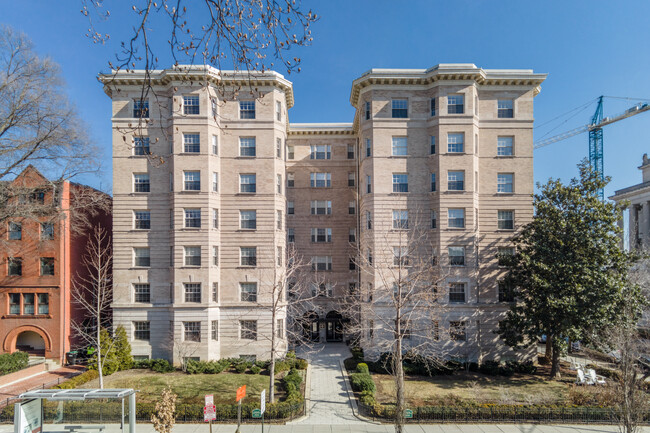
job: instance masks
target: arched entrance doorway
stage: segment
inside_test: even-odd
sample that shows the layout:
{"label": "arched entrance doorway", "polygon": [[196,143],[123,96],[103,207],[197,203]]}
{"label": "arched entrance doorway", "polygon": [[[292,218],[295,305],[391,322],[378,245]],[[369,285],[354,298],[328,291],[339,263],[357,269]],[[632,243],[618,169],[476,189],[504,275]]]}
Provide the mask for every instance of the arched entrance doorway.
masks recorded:
{"label": "arched entrance doorway", "polygon": [[326,342],[339,342],[343,340],[343,316],[339,312],[332,310],[326,314]]}
{"label": "arched entrance doorway", "polygon": [[19,334],[16,339],[16,344],[15,346],[16,350],[26,352],[30,354],[30,355],[43,356],[45,355],[45,342],[42,336],[34,331],[28,330],[29,331],[24,331]]}
{"label": "arched entrance doorway", "polygon": [[315,342],[319,342],[319,316],[315,311],[310,311],[305,313],[303,317],[303,338],[309,341]]}

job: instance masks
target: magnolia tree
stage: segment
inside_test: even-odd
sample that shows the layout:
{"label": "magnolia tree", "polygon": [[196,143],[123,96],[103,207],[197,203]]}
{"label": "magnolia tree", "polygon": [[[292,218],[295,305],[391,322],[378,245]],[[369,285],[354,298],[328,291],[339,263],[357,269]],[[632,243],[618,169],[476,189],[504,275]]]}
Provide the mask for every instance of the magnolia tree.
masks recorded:
{"label": "magnolia tree", "polygon": [[377,353],[391,353],[387,360],[386,370],[392,373],[395,380],[395,431],[402,432],[404,423],[405,391],[403,364],[406,351],[410,356],[421,355],[433,363],[442,358],[438,344],[438,323],[443,307],[439,301],[441,290],[450,274],[448,269],[439,264],[436,244],[432,236],[431,225],[420,211],[401,211],[397,218],[393,218],[392,228],[375,227],[377,233],[384,234],[371,238],[367,231],[361,238],[357,260],[361,270],[361,279],[365,287],[347,299],[345,313],[351,320],[346,330],[356,335]]}

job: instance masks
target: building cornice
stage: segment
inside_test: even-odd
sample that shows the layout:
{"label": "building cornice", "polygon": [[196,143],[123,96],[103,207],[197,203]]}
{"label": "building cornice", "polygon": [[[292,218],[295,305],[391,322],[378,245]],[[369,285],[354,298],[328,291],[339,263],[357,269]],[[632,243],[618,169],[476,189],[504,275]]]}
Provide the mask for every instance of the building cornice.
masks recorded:
{"label": "building cornice", "polygon": [[234,87],[247,87],[251,88],[266,87],[275,87],[285,92],[287,110],[294,105],[294,99],[292,83],[281,74],[274,71],[254,71],[250,72],[227,70],[219,70],[210,66],[194,65],[184,65],[168,69],[160,70],[153,70],[148,73],[144,70],[120,71],[113,71],[108,74],[100,74],[97,79],[104,84],[104,91],[111,98],[113,88],[121,86],[141,86],[145,79],[151,79],[151,86],[168,86],[173,83],[181,84],[206,82],[217,86]]}
{"label": "building cornice", "polygon": [[314,135],[354,135],[355,131],[352,123],[290,123],[288,132],[289,136]]}
{"label": "building cornice", "polygon": [[547,74],[536,73],[528,69],[510,69],[506,70],[496,69],[481,69],[472,64],[439,64],[429,69],[371,69],[353,81],[350,97],[350,103],[357,108],[360,92],[366,87],[373,86],[397,85],[402,86],[430,86],[439,81],[473,82],[480,86],[518,86],[534,88],[535,96],[541,91],[540,85],[546,79]]}
{"label": "building cornice", "polygon": [[615,191],[614,195],[609,197],[611,200],[618,201],[627,199],[645,192],[650,193],[650,181],[628,187],[620,190]]}

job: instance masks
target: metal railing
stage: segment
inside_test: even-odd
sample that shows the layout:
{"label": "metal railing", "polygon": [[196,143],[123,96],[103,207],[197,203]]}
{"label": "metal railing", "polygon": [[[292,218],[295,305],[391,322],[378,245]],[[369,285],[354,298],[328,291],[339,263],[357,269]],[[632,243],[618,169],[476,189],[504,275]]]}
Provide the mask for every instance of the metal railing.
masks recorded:
{"label": "metal railing", "polygon": [[[412,418],[405,419],[406,422],[421,423],[428,423],[432,422],[441,423],[558,423],[581,424],[591,423],[602,424],[615,424],[619,422],[619,417],[615,410],[611,408],[569,407],[565,408],[535,407],[516,406],[504,407],[440,407],[430,406],[411,408]],[[358,402],[358,408],[360,415],[374,420],[390,422],[394,417],[394,409],[390,407],[374,407]],[[643,423],[647,425],[650,421],[650,410],[643,416]]]}
{"label": "metal railing", "polygon": [[[60,384],[79,374],[83,373],[81,371],[77,374],[71,374],[64,377],[58,377],[57,379],[43,383],[37,386],[27,387],[23,390],[18,389],[15,396],[0,400],[0,409],[11,404],[19,401],[18,395],[22,393],[39,389],[47,389]],[[0,417],[0,422],[2,422],[1,419]],[[16,386],[20,385],[18,383]],[[13,417],[12,420],[13,423]]]}

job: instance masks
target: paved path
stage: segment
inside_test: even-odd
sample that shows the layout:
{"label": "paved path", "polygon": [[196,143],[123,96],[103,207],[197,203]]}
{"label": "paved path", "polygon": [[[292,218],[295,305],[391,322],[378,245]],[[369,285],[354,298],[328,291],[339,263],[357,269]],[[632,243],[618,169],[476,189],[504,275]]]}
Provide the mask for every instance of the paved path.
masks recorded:
{"label": "paved path", "polygon": [[340,361],[352,356],[348,348],[344,343],[328,343],[318,347],[310,352],[302,353],[298,350],[298,355],[309,360],[311,367],[311,391],[308,403],[308,417],[292,424],[330,425],[334,424],[338,425],[345,424],[362,424],[363,422],[354,416],[346,388],[345,380],[341,370]]}
{"label": "paved path", "polygon": [[8,399],[15,397],[24,392],[43,387],[49,388],[70,377],[75,376],[86,370],[81,366],[68,366],[49,371],[43,372],[20,381],[0,388],[0,406],[4,406]]}

